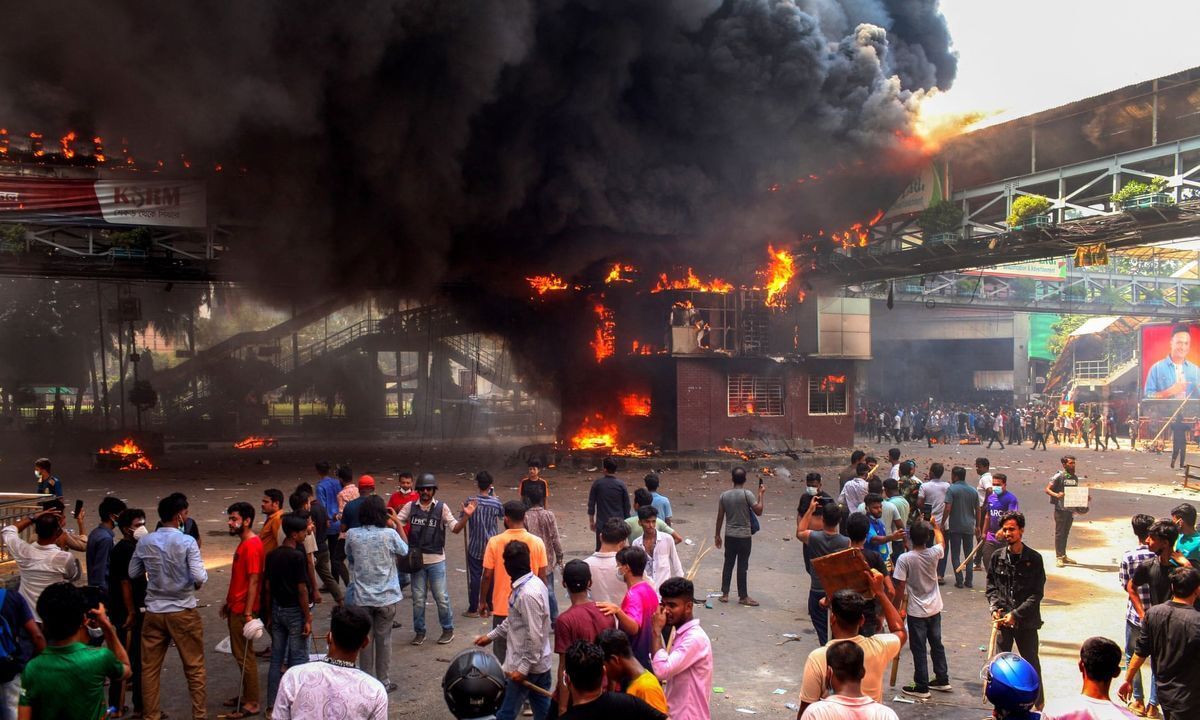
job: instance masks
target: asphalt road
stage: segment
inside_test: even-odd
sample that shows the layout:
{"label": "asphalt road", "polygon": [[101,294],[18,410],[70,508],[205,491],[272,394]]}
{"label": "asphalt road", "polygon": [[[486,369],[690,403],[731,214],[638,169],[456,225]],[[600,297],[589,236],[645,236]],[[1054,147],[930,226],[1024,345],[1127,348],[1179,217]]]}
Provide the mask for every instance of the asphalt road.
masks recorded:
{"label": "asphalt road", "polygon": [[[512,498],[523,468],[505,464],[514,446],[486,442],[429,444],[400,441],[347,444],[283,440],[279,449],[239,452],[230,448],[178,451],[159,459],[160,469],[143,473],[99,473],[88,468],[88,458],[55,458],[69,501],[82,496],[92,517],[99,499],[110,491],[153,514],[157,499],[179,489],[190,496],[192,515],[200,524],[210,581],[200,593],[206,632],[209,713],[216,718],[222,700],[237,694],[233,659],[212,649],[227,633],[216,612],[223,601],[234,542],[225,531],[224,510],[232,502],[243,499],[258,506],[262,490],[277,486],[287,493],[301,480],[313,481],[313,459],[350,460],[357,471],[375,474],[382,491],[392,492],[394,474],[402,469],[429,470],[439,475],[441,498],[456,505],[472,492],[471,472],[486,468],[494,474],[500,499]],[[1180,500],[1200,501],[1167,466],[1167,456],[1121,450],[1102,453],[1076,448],[1080,475],[1092,489],[1092,511],[1075,523],[1068,551],[1081,565],[1058,569],[1053,563],[1051,506],[1042,491],[1066,447],[1034,452],[1026,446],[987,451],[973,445],[926,449],[923,442],[903,445],[903,457],[915,459],[921,472],[933,461],[971,466],[977,454],[990,457],[993,469],[1006,472],[1028,518],[1026,543],[1044,554],[1048,575],[1040,648],[1049,698],[1078,693],[1077,651],[1081,641],[1096,633],[1123,642],[1125,599],[1115,576],[1121,553],[1135,544],[1127,520],[1136,511],[1165,517]],[[794,536],[795,510],[804,483],[767,478],[766,509],[751,557],[750,592],[762,605],[756,609],[716,603],[712,610],[697,606],[697,616],[713,640],[715,657],[713,716],[723,720],[754,714],[778,718],[793,717],[804,660],[817,641],[805,608],[809,583]],[[464,619],[466,579],[462,540],[448,541],[449,578],[458,636],[451,645],[411,647],[411,602],[406,597],[399,616],[405,626],[393,634],[392,677],[401,687],[392,697],[389,716],[444,715],[440,683],[447,661],[489,627],[489,621]],[[918,705],[898,702],[898,687],[885,696],[901,718],[980,718],[990,713],[981,700],[980,675],[989,629],[983,578],[976,578],[974,591],[944,586],[945,609],[943,629],[954,691]],[[689,568],[702,543],[711,544],[717,495],[730,486],[727,472],[664,471],[662,491],[672,499],[678,528],[693,544],[680,546],[683,565]],[[586,524],[586,494],[593,475],[584,471],[550,469],[551,508],[557,515],[568,557],[586,557],[594,542]],[[164,711],[185,718],[189,706],[179,658],[169,654],[163,678]],[[697,596],[720,590],[721,553],[713,550],[702,562],[696,580]],[[27,472],[12,472],[0,491],[31,491]],[[899,687],[911,679],[912,662],[908,648],[901,652]],[[330,600],[316,611],[315,637],[326,633]],[[426,620],[436,638],[436,609],[430,601]],[[886,449],[864,443],[863,448],[883,457]],[[793,479],[812,469],[792,464]],[[640,470],[627,478],[631,487],[640,486]],[[264,691],[267,662],[259,660]],[[785,641],[784,633],[798,634],[797,641]],[[833,477],[836,468],[815,468]],[[752,466],[780,464],[757,461]]]}

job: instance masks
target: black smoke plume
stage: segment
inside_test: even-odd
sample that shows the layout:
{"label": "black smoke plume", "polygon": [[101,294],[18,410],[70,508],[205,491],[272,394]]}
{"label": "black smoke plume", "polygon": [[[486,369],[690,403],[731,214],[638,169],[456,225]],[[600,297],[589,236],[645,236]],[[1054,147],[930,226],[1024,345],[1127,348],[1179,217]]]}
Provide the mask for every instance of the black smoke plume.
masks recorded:
{"label": "black smoke plume", "polygon": [[[448,291],[461,307],[526,337],[547,318],[529,309],[523,276],[545,270],[573,276],[612,258],[724,268],[770,241],[787,242],[819,228],[858,221],[894,197],[916,158],[907,139],[921,94],[952,83],[957,62],[936,0],[421,0],[89,3],[48,0],[8,9],[6,41],[0,45],[0,117],[8,127],[59,128],[122,138],[170,158],[173,150],[216,159],[246,172],[220,185],[225,216],[243,225],[228,262],[248,265],[265,292],[278,296],[387,289],[417,297]],[[795,183],[814,174],[821,182]]]}

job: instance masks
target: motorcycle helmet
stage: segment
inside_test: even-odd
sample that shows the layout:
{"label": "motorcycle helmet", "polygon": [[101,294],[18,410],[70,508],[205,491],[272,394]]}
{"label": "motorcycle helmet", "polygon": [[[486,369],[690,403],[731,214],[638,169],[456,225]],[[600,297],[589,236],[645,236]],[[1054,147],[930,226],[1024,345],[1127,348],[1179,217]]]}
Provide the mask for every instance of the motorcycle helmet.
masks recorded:
{"label": "motorcycle helmet", "polygon": [[460,653],[452,659],[443,680],[444,699],[451,713],[460,720],[492,716],[500,707],[504,696],[505,676],[497,659],[490,653],[480,649],[470,649]]}
{"label": "motorcycle helmet", "polygon": [[1037,702],[1040,691],[1040,680],[1037,673],[1030,663],[1013,653],[1001,653],[994,658],[984,670],[985,697],[995,708],[1003,713],[1023,712],[1028,710]]}

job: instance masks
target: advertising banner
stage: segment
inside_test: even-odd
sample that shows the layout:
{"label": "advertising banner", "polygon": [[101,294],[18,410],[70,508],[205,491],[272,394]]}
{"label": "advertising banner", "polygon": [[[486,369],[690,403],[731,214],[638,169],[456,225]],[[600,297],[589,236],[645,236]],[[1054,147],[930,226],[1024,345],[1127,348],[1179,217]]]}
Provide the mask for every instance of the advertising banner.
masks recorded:
{"label": "advertising banner", "polygon": [[1142,398],[1147,401],[1160,400],[1177,407],[1184,401],[1200,399],[1200,325],[1193,323],[1176,324],[1149,324],[1141,326],[1140,386]]}
{"label": "advertising banner", "polygon": [[175,227],[203,227],[207,224],[205,184],[200,181],[163,180],[138,178],[97,180],[83,179],[41,179],[0,177],[0,221],[17,222],[97,224]]}
{"label": "advertising banner", "polygon": [[910,183],[885,214],[884,219],[890,219],[920,213],[933,204],[948,198],[950,194],[947,167],[932,163],[922,170]]}

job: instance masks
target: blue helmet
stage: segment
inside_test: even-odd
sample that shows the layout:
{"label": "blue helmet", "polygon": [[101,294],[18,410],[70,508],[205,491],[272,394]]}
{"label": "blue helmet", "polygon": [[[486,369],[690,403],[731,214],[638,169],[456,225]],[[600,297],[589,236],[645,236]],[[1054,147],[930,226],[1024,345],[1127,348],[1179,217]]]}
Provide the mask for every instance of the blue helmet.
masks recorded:
{"label": "blue helmet", "polygon": [[1007,712],[1028,711],[1037,701],[1040,691],[1040,678],[1032,665],[1014,653],[1001,653],[995,657],[985,669],[984,678],[986,698],[996,709]]}

